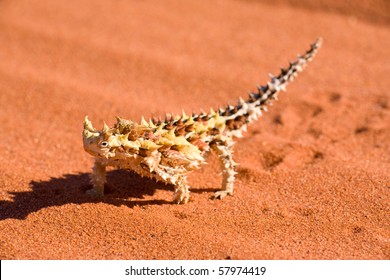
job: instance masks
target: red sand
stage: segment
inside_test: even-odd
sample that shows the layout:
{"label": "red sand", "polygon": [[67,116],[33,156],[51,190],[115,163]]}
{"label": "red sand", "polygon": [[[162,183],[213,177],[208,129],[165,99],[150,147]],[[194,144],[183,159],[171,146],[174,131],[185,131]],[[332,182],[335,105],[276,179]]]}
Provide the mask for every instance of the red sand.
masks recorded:
{"label": "red sand", "polygon": [[[2,133],[0,145],[0,259],[359,259],[390,259],[390,173],[390,78],[390,5],[385,1],[299,1],[222,1],[113,1],[77,1],[77,7],[66,1],[16,1],[0,0],[0,126]],[[220,187],[219,165],[214,156],[206,167],[191,175],[192,199],[188,205],[171,205],[173,188],[123,171],[110,171],[106,197],[94,201],[84,193],[91,186],[88,180],[92,159],[83,150],[81,138],[82,121],[87,114],[94,123],[113,123],[115,115],[137,120],[167,112],[196,111],[233,102],[257,84],[267,82],[267,72],[275,73],[299,52],[303,52],[318,35],[324,37],[324,45],[316,58],[265,116],[260,119],[236,145],[235,159],[240,163],[235,195],[220,201],[209,200],[210,195]]]}

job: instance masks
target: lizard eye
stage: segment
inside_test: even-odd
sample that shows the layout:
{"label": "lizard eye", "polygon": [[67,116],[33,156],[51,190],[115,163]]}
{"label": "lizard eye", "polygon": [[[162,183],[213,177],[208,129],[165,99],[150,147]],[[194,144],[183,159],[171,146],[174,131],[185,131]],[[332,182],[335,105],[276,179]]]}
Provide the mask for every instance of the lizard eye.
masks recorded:
{"label": "lizard eye", "polygon": [[104,142],[101,142],[100,146],[104,148],[107,147],[108,147],[108,142],[106,141],[102,141]]}

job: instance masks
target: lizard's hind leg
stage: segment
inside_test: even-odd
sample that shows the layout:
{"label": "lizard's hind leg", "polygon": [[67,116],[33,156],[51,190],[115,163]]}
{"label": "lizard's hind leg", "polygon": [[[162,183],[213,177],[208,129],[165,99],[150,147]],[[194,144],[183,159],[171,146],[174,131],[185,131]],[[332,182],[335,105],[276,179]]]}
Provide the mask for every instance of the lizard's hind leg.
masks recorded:
{"label": "lizard's hind leg", "polygon": [[217,141],[210,146],[217,154],[221,164],[222,174],[222,189],[214,194],[211,198],[216,198],[223,199],[227,195],[232,195],[234,186],[234,175],[238,173],[234,169],[238,164],[234,162],[232,157],[233,153],[233,147],[234,141],[230,138],[225,138],[225,139]]}

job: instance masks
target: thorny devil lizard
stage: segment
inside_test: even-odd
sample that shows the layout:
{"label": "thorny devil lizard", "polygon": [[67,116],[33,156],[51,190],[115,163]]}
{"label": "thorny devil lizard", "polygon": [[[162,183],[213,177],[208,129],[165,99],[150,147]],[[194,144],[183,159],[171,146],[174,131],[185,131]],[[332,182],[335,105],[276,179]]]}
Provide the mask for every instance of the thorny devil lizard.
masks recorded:
{"label": "thorny devil lizard", "polygon": [[294,79],[297,75],[316,54],[322,43],[322,39],[318,38],[304,55],[299,55],[297,59],[289,64],[289,68],[283,69],[277,77],[270,75],[270,81],[264,86],[259,86],[256,93],[250,93],[247,100],[240,98],[236,106],[229,105],[215,111],[211,109],[209,113],[194,114],[187,116],[184,112],[178,116],[167,114],[164,120],[153,118],[147,121],[142,117],[140,124],[117,117],[117,122],[111,129],[104,123],[103,129],[96,130],[86,116],[84,123],[83,138],[84,150],[96,157],[91,178],[94,187],[87,193],[103,197],[106,178],[106,166],[112,166],[123,169],[129,169],[141,175],[174,185],[174,203],[183,204],[189,201],[189,188],[186,177],[189,172],[199,168],[201,164],[205,162],[206,155],[212,150],[218,155],[222,169],[222,189],[216,192],[212,197],[221,199],[227,195],[233,195],[233,189],[236,164],[233,160],[233,137],[242,137],[242,132],[247,130],[247,125],[255,121],[272,101],[277,99],[278,92],[285,89],[287,84]]}

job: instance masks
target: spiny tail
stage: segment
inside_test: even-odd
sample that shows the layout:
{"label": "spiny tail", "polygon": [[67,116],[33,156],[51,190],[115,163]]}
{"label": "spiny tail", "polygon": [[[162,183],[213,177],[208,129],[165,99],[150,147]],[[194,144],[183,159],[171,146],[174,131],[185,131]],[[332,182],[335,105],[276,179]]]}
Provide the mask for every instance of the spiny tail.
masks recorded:
{"label": "spiny tail", "polygon": [[251,123],[259,117],[263,113],[261,112],[267,110],[266,105],[270,104],[271,101],[277,99],[279,91],[281,90],[285,91],[288,84],[290,82],[298,75],[298,72],[302,72],[305,67],[313,58],[322,44],[322,38],[318,38],[311,46],[311,48],[303,55],[299,55],[296,61],[290,63],[289,67],[285,69],[282,68],[280,74],[276,77],[270,74],[271,80],[264,86],[259,86],[257,93],[249,93],[249,99],[247,100],[240,99],[237,106],[232,106],[230,105],[223,109],[219,109],[219,114],[224,117],[225,117],[227,129],[235,136],[240,137],[242,131],[246,129],[246,124]]}

